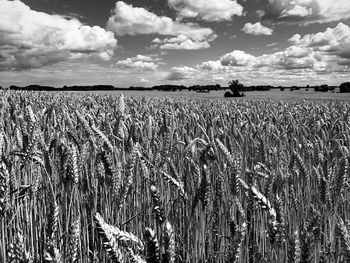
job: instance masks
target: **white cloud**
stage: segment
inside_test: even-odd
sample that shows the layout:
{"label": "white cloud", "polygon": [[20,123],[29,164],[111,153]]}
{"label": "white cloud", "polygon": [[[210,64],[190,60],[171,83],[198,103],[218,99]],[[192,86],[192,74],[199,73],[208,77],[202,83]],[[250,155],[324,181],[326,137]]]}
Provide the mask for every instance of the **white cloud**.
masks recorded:
{"label": "white cloud", "polygon": [[197,72],[197,70],[191,67],[183,66],[179,67],[172,67],[167,77],[166,76],[166,80],[175,81],[180,81],[188,79],[191,79]]}
{"label": "white cloud", "polygon": [[210,47],[210,46],[209,42],[214,40],[216,37],[216,35],[213,35],[210,39],[203,41],[193,41],[192,39],[185,35],[178,35],[180,36],[170,38],[166,38],[162,40],[158,38],[154,39],[152,42],[154,45],[151,47],[159,47],[160,49],[171,50],[191,50],[206,49]]}
{"label": "white cloud", "polygon": [[141,83],[149,83],[150,81],[148,79],[142,78],[140,80]]}
{"label": "white cloud", "polygon": [[135,58],[137,60],[148,62],[150,62],[154,61],[154,57],[153,59],[152,57],[138,54]]}
{"label": "white cloud", "polygon": [[274,42],[272,43],[268,44],[264,47],[273,47],[279,44],[278,42]]}
{"label": "white cloud", "polygon": [[255,57],[243,51],[239,50],[234,50],[233,52],[229,53],[226,54],[221,57],[220,60],[222,66],[246,66],[255,61]]}
{"label": "white cloud", "polygon": [[45,13],[32,10],[25,4],[17,0],[13,1],[1,0],[0,3],[0,70],[7,70],[14,69],[19,70],[24,69],[37,68],[62,61],[84,58],[95,56],[108,61],[112,56],[117,43],[113,33],[97,26],[92,27],[84,25],[76,19],[69,20],[62,16],[58,15],[50,15]]}
{"label": "white cloud", "polygon": [[243,7],[234,0],[168,0],[169,6],[177,10],[179,18],[196,18],[201,19],[207,21],[220,21],[231,20],[234,15],[240,16],[243,15]]}
{"label": "white cloud", "polygon": [[[304,36],[297,34],[293,36],[288,40],[293,44],[282,51],[269,54],[265,54],[260,56],[254,56],[243,51],[239,50],[235,50],[220,57],[218,61],[210,61],[211,64],[220,62],[223,67],[239,67],[254,68],[265,67],[283,69],[291,69],[306,68],[311,69],[323,67],[324,68],[326,62],[328,67],[338,71],[337,65],[345,65],[350,62],[350,27],[340,22],[335,28],[327,28],[324,32],[320,32],[313,34],[308,34]],[[202,63],[202,68],[207,64]]]}
{"label": "white cloud", "polygon": [[[172,36],[176,38],[167,38],[163,40],[157,39],[159,43],[163,44],[160,48],[167,49],[195,49],[206,48],[209,46],[209,42],[216,38],[216,36],[212,29],[200,27],[198,24],[192,23],[182,23],[175,21],[168,17],[163,16],[159,16],[143,8],[138,7],[134,7],[119,0],[116,4],[113,15],[109,19],[107,23],[107,28],[114,31],[118,35],[156,34],[166,36]],[[154,39],[153,43],[158,44]]]}
{"label": "white cloud", "polygon": [[245,33],[258,36],[259,35],[272,35],[273,31],[273,30],[265,26],[264,26],[259,22],[258,22],[254,24],[250,23],[246,23],[243,28],[242,31],[246,32]]}
{"label": "white cloud", "polygon": [[336,27],[332,28],[328,28],[323,32],[313,34],[309,34],[302,37],[299,35],[295,35],[289,40],[296,45],[306,48],[310,48],[315,51],[319,51],[324,54],[336,56],[336,57],[346,59],[350,59],[350,27],[342,23],[338,23]]}
{"label": "white cloud", "polygon": [[200,68],[206,70],[211,70],[215,71],[219,70],[224,71],[229,71],[233,69],[236,71],[241,71],[258,70],[261,68],[270,68],[271,70],[284,69],[286,70],[291,69],[313,69],[315,63],[322,62],[323,56],[318,52],[316,52],[309,49],[305,49],[301,47],[291,46],[286,49],[286,50],[269,54],[265,54],[260,56],[255,56],[240,50],[235,50],[220,57],[219,61],[213,61],[205,62],[198,66]]}
{"label": "white cloud", "polygon": [[281,14],[280,17],[294,17],[292,16],[301,17],[305,17],[311,15],[312,15],[312,8],[308,8],[304,6],[296,5],[289,9],[284,9]]}
{"label": "white cloud", "polygon": [[335,28],[328,28],[323,32],[301,36],[297,34],[290,38],[291,45],[282,51],[256,56],[252,55],[240,50],[235,50],[222,56],[217,61],[208,61],[196,66],[197,72],[196,76],[203,79],[207,76],[211,76],[217,78],[221,76],[227,79],[234,77],[244,80],[251,81],[255,78],[269,80],[273,83],[281,84],[284,81],[289,84],[296,80],[299,83],[303,82],[307,84],[311,83],[319,83],[326,80],[329,83],[341,82],[350,76],[350,27],[340,22]]}
{"label": "white cloud", "polygon": [[222,65],[221,61],[205,61],[207,62],[203,62],[202,64],[197,66],[198,69],[206,70],[211,71],[223,71],[225,70],[225,66]]}
{"label": "white cloud", "polygon": [[190,39],[187,40],[183,42],[173,43],[167,43],[160,46],[160,49],[171,50],[193,50],[206,49],[210,47],[209,43],[207,41],[201,42],[195,42]]}
{"label": "white cloud", "polygon": [[286,49],[284,53],[285,53],[287,57],[300,58],[307,57],[310,52],[310,50],[303,47],[297,46],[291,46],[287,48]]}
{"label": "white cloud", "polygon": [[334,21],[338,21],[350,18],[350,5],[348,0],[279,0],[269,0],[269,4],[264,11],[265,12],[263,16],[265,19],[269,19],[274,21],[278,21],[292,23],[298,23],[307,24],[316,22],[321,23]]}
{"label": "white cloud", "polygon": [[158,66],[158,65],[153,62],[152,63],[153,59],[151,57],[140,55],[135,56],[137,57],[128,58],[118,61],[117,62],[115,65],[116,67],[124,69],[130,69],[140,71],[153,71],[157,70]]}
{"label": "white cloud", "polygon": [[257,9],[256,14],[259,19],[263,17],[265,15],[265,11],[263,10],[258,10]]}
{"label": "white cloud", "polygon": [[287,40],[290,42],[295,43],[299,41],[301,37],[301,35],[299,34],[295,34]]}
{"label": "white cloud", "polygon": [[304,56],[299,55],[291,53],[287,50],[271,54],[267,54],[257,57],[256,58],[256,62],[254,65],[255,68],[263,67],[273,69],[283,69],[287,70],[296,69],[308,69],[313,70],[315,63],[320,62],[322,58],[317,53],[313,52],[309,52]]}

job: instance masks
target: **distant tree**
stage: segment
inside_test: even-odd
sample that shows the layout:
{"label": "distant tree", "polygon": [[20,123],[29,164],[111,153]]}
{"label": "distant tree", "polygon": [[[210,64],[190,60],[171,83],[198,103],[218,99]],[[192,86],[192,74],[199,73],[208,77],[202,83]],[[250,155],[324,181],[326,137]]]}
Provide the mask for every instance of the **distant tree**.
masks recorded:
{"label": "distant tree", "polygon": [[245,94],[239,92],[242,91],[244,87],[243,84],[239,83],[240,82],[236,79],[237,80],[232,80],[227,84],[229,84],[229,88],[231,92],[227,92],[225,93],[225,97],[243,97],[244,95]]}
{"label": "distant tree", "polygon": [[346,83],[342,83],[340,86],[340,93],[349,93],[350,91],[350,82],[344,82]]}
{"label": "distant tree", "polygon": [[326,84],[319,86],[315,86],[314,88],[315,92],[328,92],[329,90],[329,86]]}

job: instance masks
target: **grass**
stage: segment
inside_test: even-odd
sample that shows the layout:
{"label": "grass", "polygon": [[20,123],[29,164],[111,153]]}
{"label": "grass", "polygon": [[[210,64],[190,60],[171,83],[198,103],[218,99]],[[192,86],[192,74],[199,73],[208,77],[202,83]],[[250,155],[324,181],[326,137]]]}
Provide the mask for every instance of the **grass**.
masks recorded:
{"label": "grass", "polygon": [[246,98],[237,100],[204,100],[177,98],[116,96],[99,94],[2,91],[0,103],[0,262],[239,262],[347,262],[350,254],[350,198],[349,193],[350,173],[349,169],[350,151],[349,103],[345,101],[283,100],[251,100]]}

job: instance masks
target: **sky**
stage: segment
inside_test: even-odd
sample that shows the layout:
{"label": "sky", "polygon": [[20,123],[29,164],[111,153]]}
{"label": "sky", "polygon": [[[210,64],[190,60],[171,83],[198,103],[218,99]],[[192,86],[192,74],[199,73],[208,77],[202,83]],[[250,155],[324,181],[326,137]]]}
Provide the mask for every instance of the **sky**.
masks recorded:
{"label": "sky", "polygon": [[246,85],[273,85],[278,86],[326,84],[337,85],[350,80],[350,0],[344,0],[137,0],[114,1],[110,0],[18,0],[12,1],[0,0],[0,85],[4,87],[12,85],[23,86],[33,84],[61,87],[65,85],[90,85],[105,84],[121,87],[169,84],[180,85],[211,84],[225,85],[234,78]]}

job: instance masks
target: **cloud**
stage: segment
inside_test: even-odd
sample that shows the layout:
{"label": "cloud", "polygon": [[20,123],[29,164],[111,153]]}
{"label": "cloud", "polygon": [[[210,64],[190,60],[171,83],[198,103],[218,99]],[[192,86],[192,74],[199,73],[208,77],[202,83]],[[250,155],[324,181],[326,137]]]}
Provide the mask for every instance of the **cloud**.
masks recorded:
{"label": "cloud", "polygon": [[219,71],[218,70],[227,72],[232,70],[239,71],[247,71],[258,70],[262,68],[268,68],[272,70],[282,69],[286,70],[291,69],[313,69],[315,64],[322,61],[323,57],[319,52],[315,52],[309,49],[305,49],[301,47],[292,46],[283,51],[257,56],[252,55],[240,50],[235,50],[222,56],[216,61],[204,62],[196,67],[205,70]]}
{"label": "cloud", "polygon": [[242,31],[246,32],[245,33],[258,36],[259,35],[272,35],[273,31],[273,30],[265,26],[264,26],[259,22],[258,22],[254,24],[250,23],[246,23],[243,28]]}
{"label": "cloud", "polygon": [[163,16],[159,16],[143,8],[138,7],[134,7],[121,1],[117,1],[113,14],[109,19],[107,23],[107,28],[114,31],[118,35],[154,34],[175,37],[173,38],[166,38],[161,41],[158,37],[159,43],[153,42],[155,44],[162,44],[159,48],[166,49],[199,49],[208,47],[210,41],[214,40],[216,36],[211,28],[204,28],[194,23],[183,23],[175,21],[168,17]]}
{"label": "cloud", "polygon": [[350,59],[350,27],[342,23],[338,23],[336,27],[332,28],[328,28],[323,32],[312,34],[308,34],[302,37],[299,35],[295,35],[290,38],[290,41],[296,45],[305,48],[311,48],[312,50],[321,52],[327,55],[332,55],[342,59]]}
{"label": "cloud", "polygon": [[316,63],[321,62],[322,58],[319,54],[313,52],[309,52],[304,56],[297,53],[290,52],[288,48],[284,51],[278,52],[270,54],[265,54],[261,56],[255,57],[255,62],[253,65],[254,68],[259,68],[282,69],[287,70],[296,69],[308,69],[313,70]]}
{"label": "cloud", "polygon": [[308,8],[304,6],[296,5],[289,9],[284,9],[281,14],[280,16],[281,18],[286,17],[304,17],[312,15],[312,8]]}
{"label": "cloud", "polygon": [[275,42],[265,45],[265,47],[273,47],[279,44],[278,42]]}
{"label": "cloud", "polygon": [[13,1],[1,0],[0,3],[0,70],[19,70],[37,68],[62,61],[79,59],[91,57],[98,57],[104,60],[109,60],[112,56],[117,43],[113,33],[97,26],[92,27],[84,25],[76,19],[68,19],[59,15],[50,15],[45,13],[32,10],[25,4],[17,0]]}
{"label": "cloud", "polygon": [[128,58],[118,61],[115,65],[116,67],[124,69],[130,69],[140,71],[153,71],[157,70],[158,66],[158,65],[151,61],[154,61],[153,58],[147,56],[141,55],[137,55],[136,57]]}
{"label": "cloud", "polygon": [[329,66],[331,66],[346,64],[348,59],[350,59],[350,27],[342,23],[338,23],[337,27],[331,28],[327,28],[324,32],[320,32],[303,36],[297,34],[292,36],[289,41],[293,44],[282,51],[269,54],[265,54],[260,56],[254,56],[243,51],[239,50],[235,50],[220,57],[220,58],[216,63],[220,62],[222,66],[231,67],[249,67],[254,68],[265,67],[285,69],[307,68],[312,69],[315,67],[320,68],[320,65],[324,65],[323,61]]}
{"label": "cloud", "polygon": [[213,41],[216,37],[216,35],[212,35],[212,37],[206,40],[202,41],[193,41],[192,39],[185,35],[178,35],[180,36],[170,38],[166,38],[162,40],[161,41],[158,37],[152,41],[153,45],[152,46],[153,48],[158,47],[161,49],[168,50],[193,50],[206,49],[210,47],[210,46],[209,42]]}
{"label": "cloud", "polygon": [[142,78],[140,80],[141,83],[149,83],[150,81],[148,79]]}
{"label": "cloud", "polygon": [[[320,32],[313,34],[308,34],[303,36],[296,34],[289,39],[291,45],[283,50],[277,52],[256,56],[247,53],[241,50],[235,50],[229,53],[224,54],[216,60],[207,61],[195,66],[198,71],[196,75],[203,79],[207,75],[217,78],[221,76],[227,79],[231,77],[240,78],[250,81],[255,78],[270,79],[278,84],[283,77],[284,81],[299,81],[319,83],[327,78],[327,82],[332,83],[336,81],[341,81],[335,76],[341,77],[344,81],[347,72],[350,76],[350,27],[340,22],[335,28],[327,28],[324,32]],[[319,74],[323,76],[318,78]],[[330,79],[331,76],[336,79]],[[304,77],[306,79],[300,80]]]}
{"label": "cloud", "polygon": [[263,13],[262,12],[262,17],[265,19],[277,22],[298,23],[305,24],[316,23],[322,23],[334,21],[338,21],[350,18],[350,6],[348,0],[278,0],[269,0],[269,3]]}
{"label": "cloud", "polygon": [[220,62],[222,66],[246,66],[254,61],[255,57],[243,51],[239,50],[234,50],[233,52],[225,54],[220,58]]}
{"label": "cloud", "polygon": [[166,76],[165,80],[175,81],[179,81],[184,80],[191,79],[197,71],[197,70],[191,67],[183,66],[179,67],[175,67],[171,68],[170,72],[169,72],[168,76]]}
{"label": "cloud", "polygon": [[154,58],[153,58],[149,56],[141,55],[140,54],[136,56],[135,59],[138,60],[147,62],[151,62],[154,61]]}
{"label": "cloud", "polygon": [[234,15],[241,16],[243,15],[243,7],[234,0],[198,0],[168,0],[168,5],[178,11],[178,16],[181,18],[195,18],[207,21],[224,21],[231,20]]}
{"label": "cloud", "polygon": [[220,60],[218,61],[208,61],[204,62],[200,65],[196,67],[199,69],[210,71],[223,71],[225,70],[225,66],[223,66]]}

